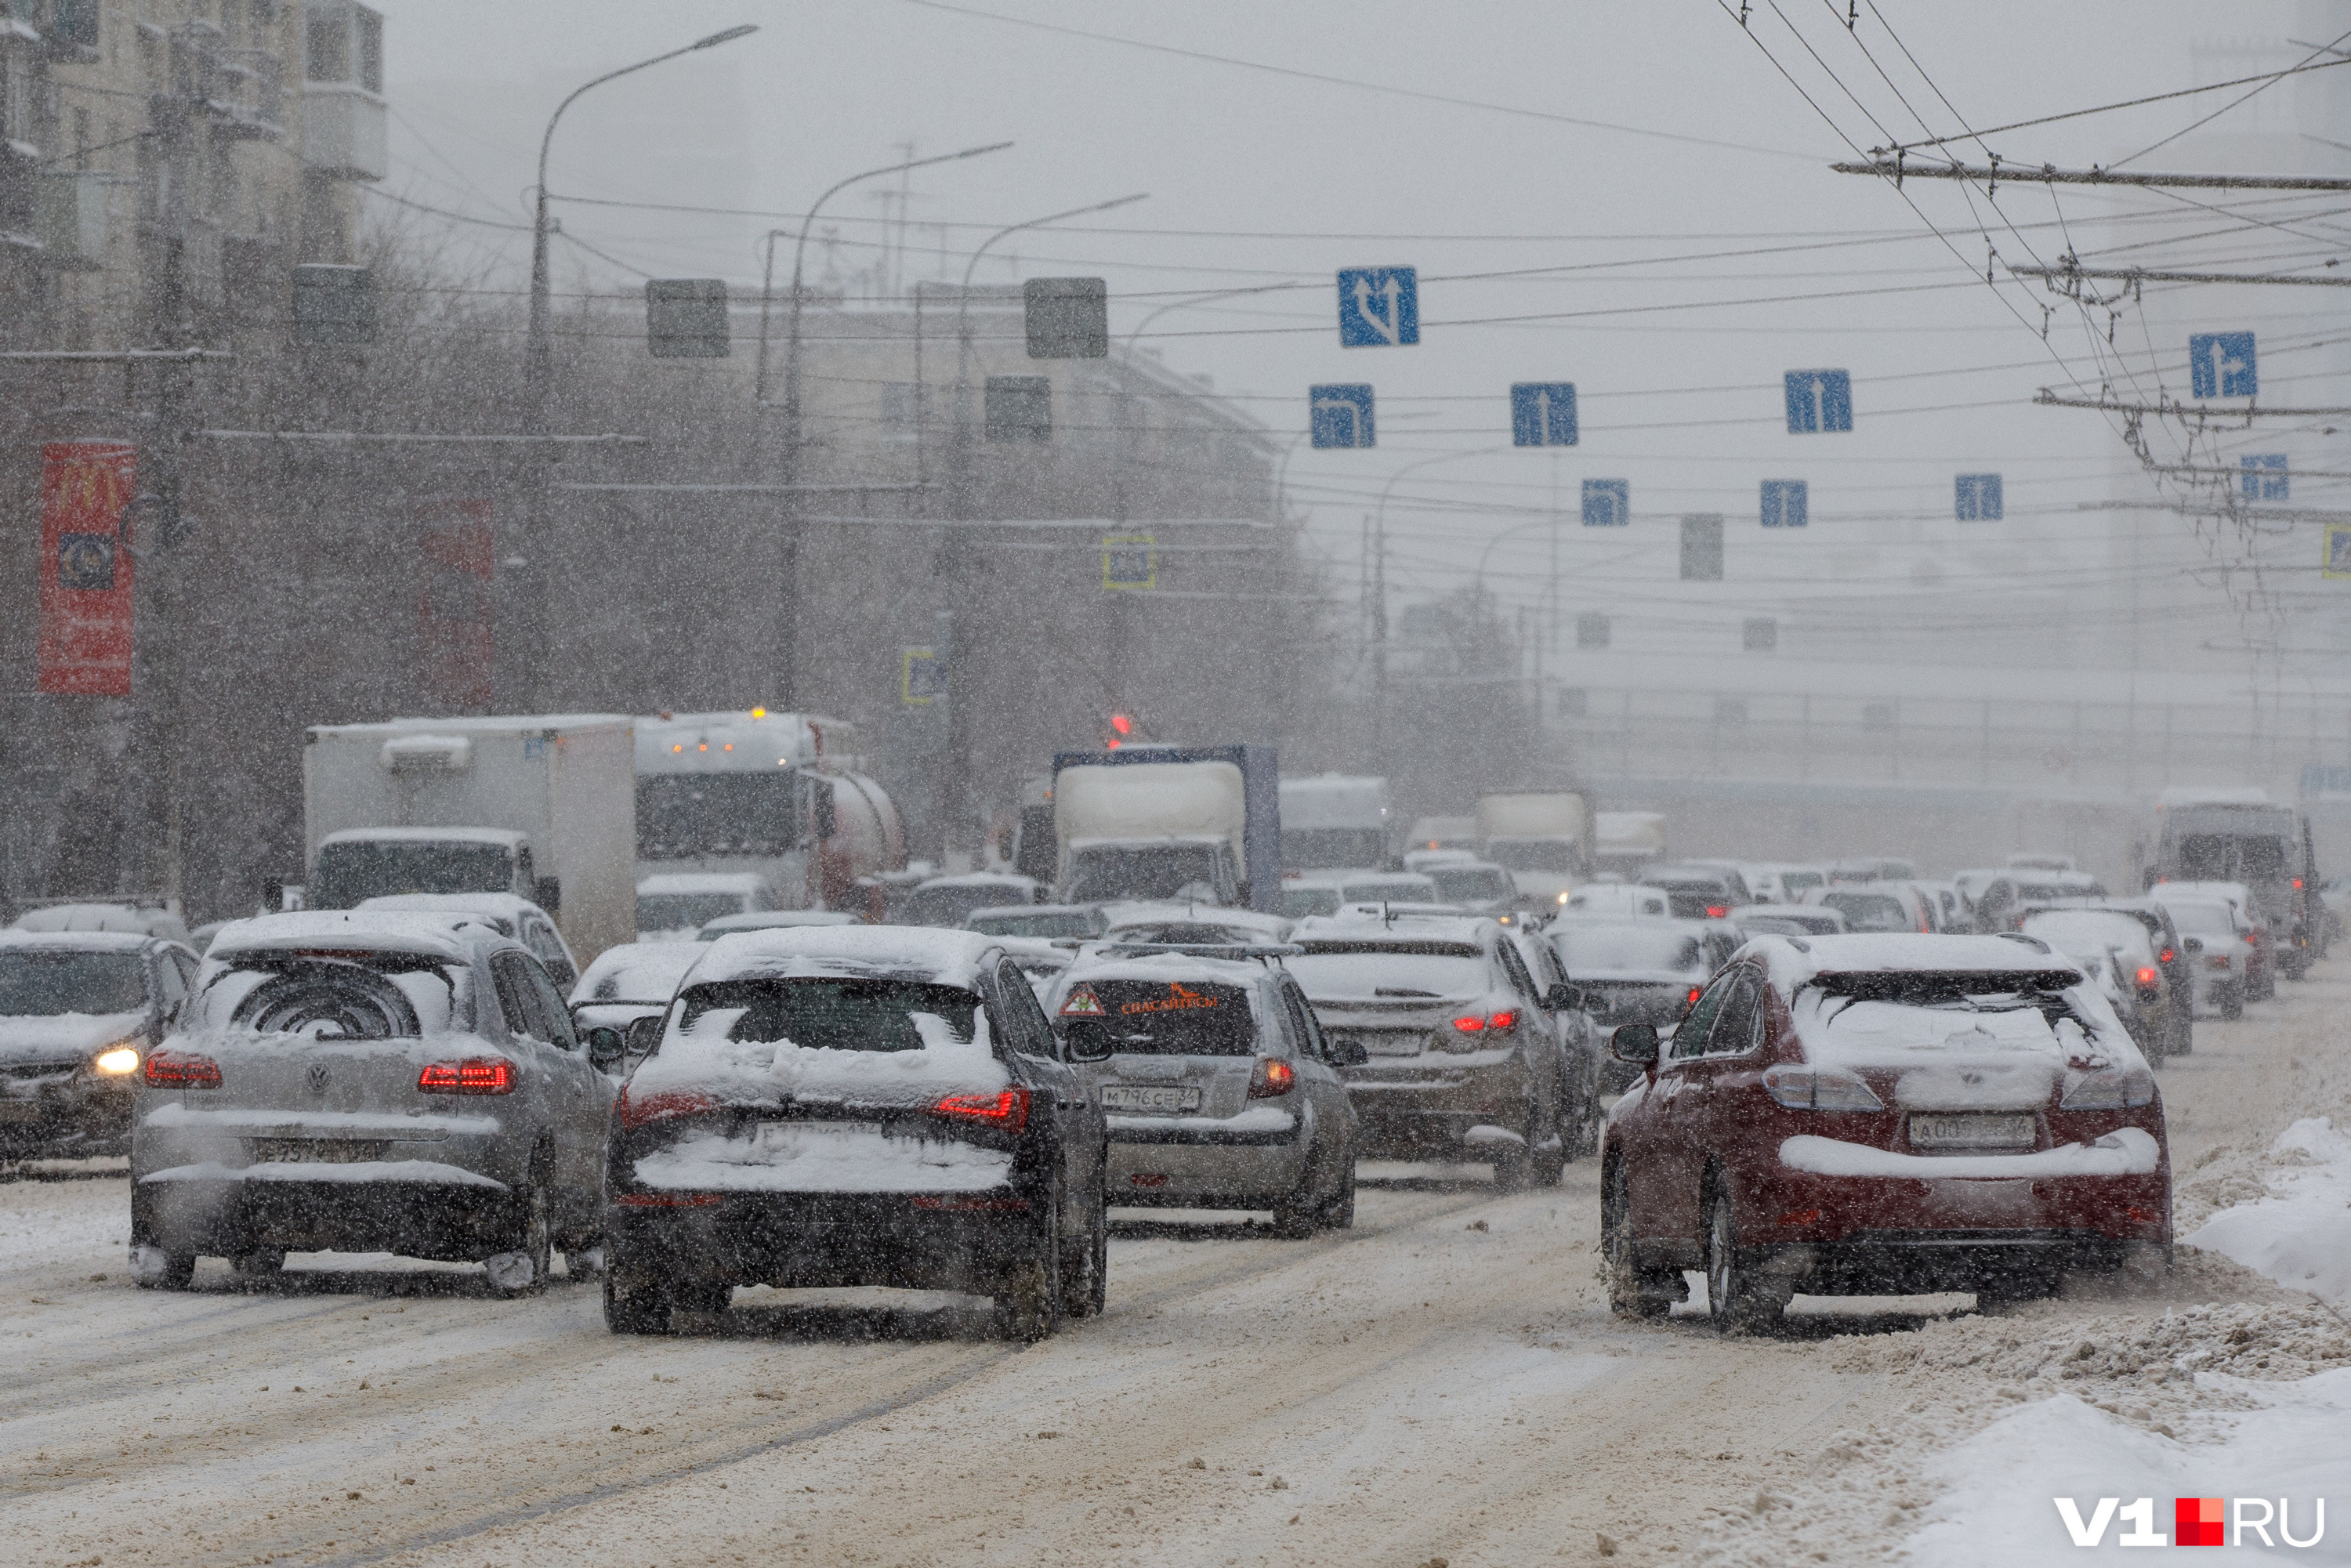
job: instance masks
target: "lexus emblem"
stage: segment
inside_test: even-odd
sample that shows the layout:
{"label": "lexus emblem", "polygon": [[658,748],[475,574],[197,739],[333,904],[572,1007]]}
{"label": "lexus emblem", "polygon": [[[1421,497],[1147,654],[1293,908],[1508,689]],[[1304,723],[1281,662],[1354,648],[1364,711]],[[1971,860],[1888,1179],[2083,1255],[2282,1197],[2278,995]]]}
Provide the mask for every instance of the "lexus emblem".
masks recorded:
{"label": "lexus emblem", "polygon": [[309,1088],[314,1092],[322,1092],[327,1089],[329,1080],[329,1069],[324,1061],[308,1064],[306,1074]]}

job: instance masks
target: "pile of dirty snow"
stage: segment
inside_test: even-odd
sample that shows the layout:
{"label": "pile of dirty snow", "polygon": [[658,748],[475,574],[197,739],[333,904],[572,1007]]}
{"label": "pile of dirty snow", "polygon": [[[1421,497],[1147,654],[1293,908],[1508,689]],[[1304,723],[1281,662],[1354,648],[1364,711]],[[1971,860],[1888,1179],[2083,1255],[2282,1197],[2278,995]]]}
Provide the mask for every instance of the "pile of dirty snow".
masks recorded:
{"label": "pile of dirty snow", "polygon": [[2297,1120],[2278,1137],[2269,1153],[2264,1196],[2219,1211],[2185,1239],[2191,1244],[2223,1255],[2281,1283],[2339,1302],[2351,1301],[2351,1134],[2336,1129],[2329,1118]]}

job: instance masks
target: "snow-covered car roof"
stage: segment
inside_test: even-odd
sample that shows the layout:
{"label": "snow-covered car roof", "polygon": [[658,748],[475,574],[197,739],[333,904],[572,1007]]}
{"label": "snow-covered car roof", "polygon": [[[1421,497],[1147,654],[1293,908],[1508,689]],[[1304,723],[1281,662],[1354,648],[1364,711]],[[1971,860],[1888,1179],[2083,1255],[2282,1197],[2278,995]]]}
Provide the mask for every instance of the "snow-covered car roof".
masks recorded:
{"label": "snow-covered car roof", "polygon": [[792,927],[729,933],[711,943],[682,984],[700,984],[737,979],[825,976],[919,977],[933,983],[973,990],[987,956],[1003,951],[1003,940],[977,933],[937,927],[872,925],[830,925]]}
{"label": "snow-covered car roof", "polygon": [[263,915],[231,923],[215,936],[206,957],[216,960],[235,953],[273,948],[310,947],[323,946],[423,954],[464,961],[481,939],[500,939],[495,929],[478,917],[462,913],[441,914],[375,910],[292,912]]}
{"label": "snow-covered car roof", "polygon": [[1755,937],[1740,951],[1763,958],[1774,986],[1785,991],[1822,976],[1879,973],[1973,974],[2064,973],[2078,976],[2076,966],[2039,940],[2006,936],[1885,933],[1795,938],[1770,936]]}
{"label": "snow-covered car roof", "polygon": [[571,1003],[622,1001],[664,1001],[674,994],[681,978],[711,950],[707,945],[693,941],[640,942],[617,945],[601,954],[581,973],[568,999]]}
{"label": "snow-covered car roof", "polygon": [[416,894],[382,895],[363,900],[356,908],[362,911],[375,910],[411,913],[440,913],[475,915],[491,921],[502,935],[514,936],[520,928],[520,923],[526,913],[536,913],[546,918],[544,910],[531,901],[511,893],[468,892],[454,894]]}
{"label": "snow-covered car roof", "polygon": [[1207,845],[1225,844],[1230,841],[1225,835],[1210,832],[1195,833],[1138,834],[1101,835],[1075,838],[1069,841],[1068,847],[1073,851],[1104,845],[1121,846],[1191,844]]}
{"label": "snow-covered car roof", "polygon": [[941,875],[929,878],[917,884],[920,889],[941,887],[971,887],[975,888],[1014,887],[1034,889],[1038,884],[1035,879],[1018,873],[989,872],[974,872]]}
{"label": "snow-covered car roof", "polygon": [[97,901],[50,905],[27,912],[14,923],[11,929],[31,932],[123,933],[184,942],[188,934],[179,916],[163,908]]}
{"label": "snow-covered car roof", "polygon": [[639,879],[636,890],[640,895],[671,894],[716,893],[747,894],[762,891],[767,880],[757,873],[674,873],[652,874]]}
{"label": "snow-covered car roof", "polygon": [[1033,971],[1045,964],[1064,968],[1076,959],[1078,950],[1071,940],[1006,936],[993,938],[997,945],[1026,970]]}
{"label": "snow-covered car roof", "polygon": [[1360,910],[1352,907],[1332,916],[1311,916],[1300,920],[1290,934],[1290,940],[1300,944],[1322,941],[1418,943],[1446,941],[1475,945],[1489,944],[1501,936],[1503,928],[1489,918],[1466,915],[1447,907],[1442,914],[1392,911],[1393,918],[1384,917],[1374,905]]}
{"label": "snow-covered car roof", "polygon": [[1123,915],[1110,924],[1108,933],[1110,938],[1145,928],[1188,925],[1207,925],[1256,935],[1274,943],[1285,940],[1290,934],[1294,922],[1278,915],[1241,908],[1218,906],[1193,908],[1171,908]]}
{"label": "snow-covered car roof", "polygon": [[475,827],[368,827],[342,830],[326,834],[319,841],[321,847],[352,841],[458,841],[493,843],[510,848],[521,848],[528,843],[528,835],[517,831]]}
{"label": "snow-covered car roof", "polygon": [[1269,971],[1255,962],[1183,953],[1160,953],[1120,956],[1081,954],[1061,977],[1053,992],[1056,1006],[1076,984],[1097,979],[1186,980],[1216,981],[1251,988],[1266,981]]}
{"label": "snow-covered car roof", "polygon": [[100,931],[30,931],[18,928],[0,929],[0,948],[37,948],[64,951],[90,952],[139,952],[152,942],[171,940],[137,932]]}

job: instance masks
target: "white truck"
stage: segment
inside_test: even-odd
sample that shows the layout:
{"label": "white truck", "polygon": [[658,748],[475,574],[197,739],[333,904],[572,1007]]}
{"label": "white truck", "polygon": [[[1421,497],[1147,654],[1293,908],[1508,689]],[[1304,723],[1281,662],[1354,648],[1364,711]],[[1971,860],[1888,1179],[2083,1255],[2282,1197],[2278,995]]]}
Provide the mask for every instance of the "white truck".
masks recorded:
{"label": "white truck", "polygon": [[[741,876],[754,876],[761,883],[746,908],[844,907],[858,878],[896,869],[904,862],[904,833],[894,803],[862,769],[856,728],[845,720],[757,709],[671,714],[635,719],[636,870],[642,891],[650,883],[667,893],[731,891],[743,897]],[[656,910],[661,926],[670,925],[674,911]]]}
{"label": "white truck", "polygon": [[1595,870],[1636,883],[1648,866],[1666,861],[1667,850],[1667,819],[1663,813],[1646,811],[1604,811],[1595,813]]}
{"label": "white truck", "polygon": [[1280,812],[1276,749],[1264,745],[1205,747],[1130,747],[1113,751],[1057,753],[1051,792],[1059,852],[1056,883],[1064,902],[1087,903],[1197,897],[1204,902],[1273,910],[1280,897]]}
{"label": "white truck", "polygon": [[1477,833],[1484,858],[1509,870],[1520,895],[1555,906],[1563,904],[1575,885],[1592,876],[1593,842],[1592,816],[1582,795],[1570,791],[1488,793],[1479,800]]}
{"label": "white truck", "polygon": [[1389,862],[1393,812],[1387,779],[1325,773],[1280,781],[1280,854],[1282,870],[1384,869]]}
{"label": "white truck", "polygon": [[623,715],[576,715],[399,719],[386,723],[312,727],[306,731],[303,764],[307,869],[303,902],[311,908],[348,909],[371,897],[406,894],[512,893],[546,909],[581,963],[635,937],[634,781],[632,720]]}

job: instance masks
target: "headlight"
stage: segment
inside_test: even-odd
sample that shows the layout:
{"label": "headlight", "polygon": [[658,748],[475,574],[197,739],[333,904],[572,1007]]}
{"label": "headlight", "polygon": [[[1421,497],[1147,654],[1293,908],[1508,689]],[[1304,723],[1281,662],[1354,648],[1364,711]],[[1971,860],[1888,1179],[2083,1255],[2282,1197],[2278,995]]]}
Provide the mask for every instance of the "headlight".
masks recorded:
{"label": "headlight", "polygon": [[96,1071],[104,1076],[120,1077],[139,1071],[141,1062],[141,1054],[134,1045],[127,1041],[120,1041],[109,1047],[95,1058],[93,1065]]}

